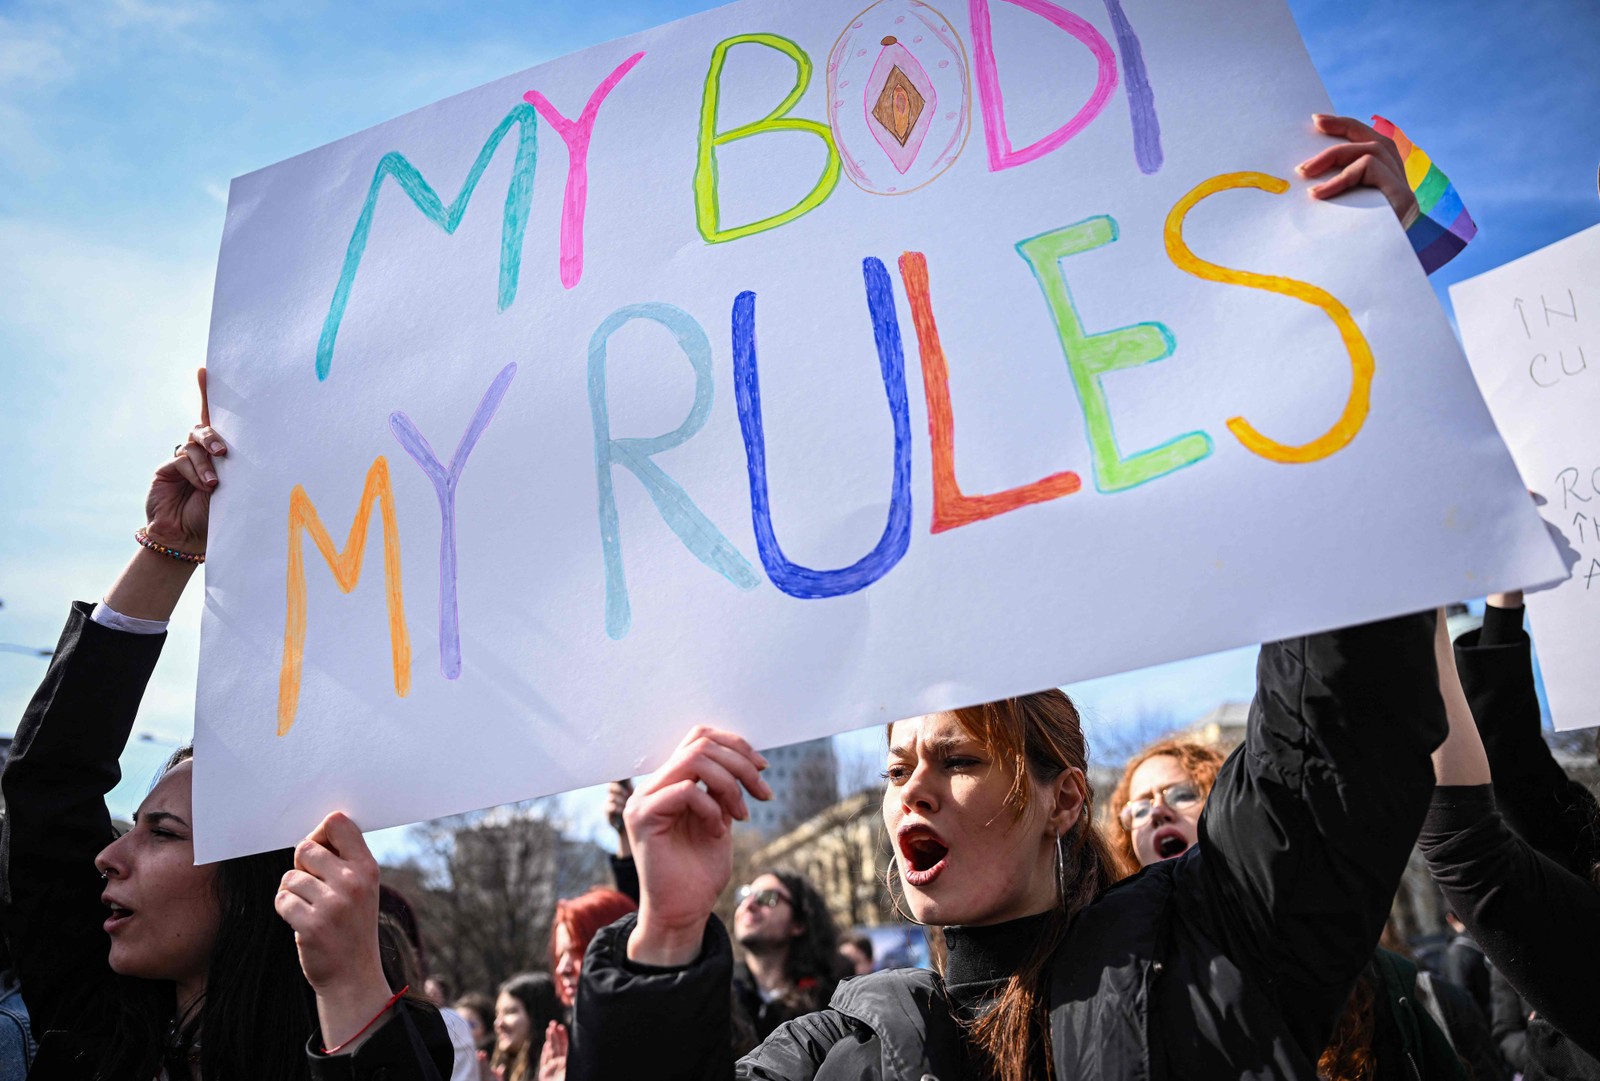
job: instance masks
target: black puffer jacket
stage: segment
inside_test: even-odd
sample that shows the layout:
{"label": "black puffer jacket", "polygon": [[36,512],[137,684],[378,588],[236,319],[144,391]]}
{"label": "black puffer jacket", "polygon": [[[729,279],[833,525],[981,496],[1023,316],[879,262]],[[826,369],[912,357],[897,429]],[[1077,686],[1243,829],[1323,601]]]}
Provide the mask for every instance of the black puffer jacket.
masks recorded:
{"label": "black puffer jacket", "polygon": [[[1246,741],[1226,762],[1208,799],[1196,848],[1111,887],[1073,920],[1049,977],[1050,1034],[1059,1079],[1315,1078],[1315,1064],[1356,977],[1371,957],[1434,786],[1429,754],[1446,733],[1432,649],[1433,616],[1424,614],[1271,644],[1262,648]],[[601,932],[590,946],[576,1007],[568,1081],[640,1077],[699,1081],[732,1077],[794,1081],[961,1079],[970,1063],[936,974],[906,969],[858,977],[841,985],[829,1009],[788,1023],[736,1066],[729,1060],[726,991],[733,964],[725,930],[712,919],[700,957],[686,969],[664,970],[634,965],[625,958],[631,917]]]}
{"label": "black puffer jacket", "polygon": [[[103,799],[120,778],[117,760],[126,743],[146,685],[166,635],[137,635],[106,628],[90,620],[91,604],[75,604],[44,681],[26,709],[1,780],[7,808],[0,857],[0,928],[7,938],[40,1046],[29,1079],[88,1079],[93,1075],[96,1055],[115,1034],[125,995],[171,998],[170,985],[118,976],[108,965],[109,940],[102,927],[106,911],[99,901],[103,884],[93,859],[116,836]],[[454,1049],[436,1008],[407,1000],[396,1005],[396,1013],[351,1055],[319,1055],[320,1037],[309,1033],[306,1064],[313,1081],[436,1081],[450,1076]]]}

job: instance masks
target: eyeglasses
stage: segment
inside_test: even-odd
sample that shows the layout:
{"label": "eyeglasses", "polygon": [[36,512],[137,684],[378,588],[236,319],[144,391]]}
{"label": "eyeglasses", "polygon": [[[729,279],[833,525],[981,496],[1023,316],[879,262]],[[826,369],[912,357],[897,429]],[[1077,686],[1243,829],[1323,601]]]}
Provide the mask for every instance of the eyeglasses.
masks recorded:
{"label": "eyeglasses", "polygon": [[1189,781],[1171,784],[1155,790],[1150,797],[1130,801],[1120,810],[1119,819],[1122,826],[1127,832],[1148,822],[1157,800],[1173,811],[1183,811],[1201,802],[1203,798],[1198,786]]}
{"label": "eyeglasses", "polygon": [[792,904],[791,898],[780,890],[772,888],[757,890],[752,886],[746,885],[739,888],[737,892],[737,902],[736,907],[741,906],[748,902],[758,906],[770,909],[775,908],[780,904]]}

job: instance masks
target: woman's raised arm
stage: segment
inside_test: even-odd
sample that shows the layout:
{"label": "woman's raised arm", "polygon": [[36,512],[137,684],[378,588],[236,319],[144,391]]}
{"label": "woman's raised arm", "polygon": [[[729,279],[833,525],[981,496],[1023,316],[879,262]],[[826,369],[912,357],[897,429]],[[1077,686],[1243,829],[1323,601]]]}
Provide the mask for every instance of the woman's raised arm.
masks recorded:
{"label": "woman's raised arm", "polygon": [[[101,927],[108,911],[99,899],[104,885],[94,858],[115,836],[104,797],[121,780],[118,762],[165,639],[164,626],[205,549],[210,494],[218,485],[212,456],[226,453],[226,445],[207,424],[202,368],[202,418],[180,450],[158,468],[147,496],[143,538],[97,616],[94,604],[75,603],[47,672],[21,719],[0,786],[6,802],[6,827],[0,849],[0,927],[9,941],[37,1031],[83,1028],[90,1019],[116,1017],[115,1004],[102,996],[119,994],[108,961],[109,939]],[[146,545],[146,541],[192,558],[168,556]]]}
{"label": "woman's raised arm", "polygon": [[740,736],[702,726],[691,730],[662,769],[629,797],[624,814],[640,878],[640,911],[596,935],[585,958],[570,1037],[567,1077],[572,1081],[590,1081],[629,1075],[695,1081],[731,1075],[730,1025],[732,956],[726,933],[710,912],[732,874],[732,821],[749,817],[744,792],[764,800],[772,795],[760,772],[768,763]]}

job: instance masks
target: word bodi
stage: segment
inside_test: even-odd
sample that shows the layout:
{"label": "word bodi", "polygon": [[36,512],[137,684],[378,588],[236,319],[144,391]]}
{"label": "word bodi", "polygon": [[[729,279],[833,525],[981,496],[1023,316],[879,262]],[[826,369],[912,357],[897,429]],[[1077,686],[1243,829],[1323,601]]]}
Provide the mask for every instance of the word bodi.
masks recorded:
{"label": "word bodi", "polygon": [[[842,174],[867,193],[892,196],[934,183],[964,150],[971,121],[971,83],[976,82],[990,172],[1019,168],[1060,149],[1101,115],[1120,79],[1125,83],[1137,168],[1153,175],[1163,166],[1160,125],[1140,42],[1119,0],[1104,0],[1122,57],[1087,20],[1049,0],[1008,0],[1075,38],[1093,57],[1097,76],[1090,96],[1070,119],[1024,148],[1012,147],[987,0],[970,2],[971,62],[960,34],[936,9],[912,0],[882,0],[846,26],[827,59],[827,123],[793,114],[814,76],[812,59],[793,40],[763,32],[728,37],[713,48],[704,84],[693,190],[696,227],[707,244],[723,244],[788,225],[830,199]],[[613,640],[627,635],[632,623],[612,474],[621,465],[644,485],[668,525],[699,561],[742,590],[761,581],[752,564],[652,457],[687,442],[704,426],[714,391],[710,339],[702,323],[680,307],[636,302],[619,308],[596,328],[589,347],[589,385],[605,578],[605,630]],[[401,152],[383,155],[353,231],[314,358],[319,381],[332,372],[336,342],[386,181],[392,179],[430,221],[452,234],[500,144],[516,131],[515,160],[502,218],[499,308],[515,303],[537,159],[535,113],[557,131],[569,161],[561,212],[559,277],[567,290],[582,281],[589,144],[606,98],[648,55],[636,51],[598,83],[576,119],[567,119],[543,93],[531,89],[488,136],[449,206]],[[893,278],[881,257],[867,254],[862,261],[863,286],[894,437],[889,516],[877,545],[849,566],[825,569],[802,566],[787,558],[773,528],[768,487],[756,329],[757,294],[746,290],[733,297],[730,320],[735,394],[747,465],[750,507],[759,561],[772,585],[791,597],[815,600],[863,590],[886,575],[907,553],[912,529],[912,431]],[[1091,332],[1074,304],[1065,269],[1071,257],[1118,241],[1118,222],[1099,214],[1014,243],[1039,285],[1086,424],[1094,484],[1103,494],[1123,491],[1206,459],[1213,451],[1212,435],[1197,430],[1133,452],[1120,447],[1102,381],[1108,374],[1168,358],[1177,344],[1171,330],[1155,321]],[[1244,188],[1282,195],[1288,181],[1252,171],[1217,175],[1190,190],[1170,210],[1164,226],[1165,255],[1179,268],[1203,280],[1262,290],[1299,300],[1325,312],[1350,361],[1351,390],[1324,434],[1289,446],[1237,415],[1226,422],[1230,433],[1253,453],[1276,463],[1306,463],[1326,458],[1354,440],[1367,416],[1375,364],[1371,349],[1345,304],[1324,290],[1303,281],[1220,266],[1191,252],[1182,232],[1187,215],[1210,194]],[[346,593],[359,581],[367,520],[375,503],[382,512],[395,693],[404,696],[410,685],[410,650],[401,585],[399,535],[386,457],[373,460],[345,549],[337,551],[303,487],[291,494],[287,608],[278,710],[279,734],[290,731],[297,711],[307,616],[301,533],[309,535]],[[973,495],[958,484],[946,357],[935,318],[930,268],[922,252],[906,251],[897,258],[900,286],[911,309],[926,401],[933,473],[931,532],[938,533],[1080,491],[1081,477],[1069,469],[1001,491]],[[657,323],[672,335],[696,374],[695,404],[677,430],[649,439],[611,437],[605,386],[606,345],[612,334],[634,319]],[[821,176],[796,204],[746,224],[725,223],[719,205],[718,147],[777,132],[806,132],[826,148]],[[435,487],[441,520],[439,631],[440,673],[452,681],[461,675],[454,489],[474,445],[517,374],[510,363],[487,390],[447,469],[401,411],[390,418],[395,436]],[[738,47],[769,49],[794,62],[794,83],[764,118],[727,130],[719,129],[723,68]]]}

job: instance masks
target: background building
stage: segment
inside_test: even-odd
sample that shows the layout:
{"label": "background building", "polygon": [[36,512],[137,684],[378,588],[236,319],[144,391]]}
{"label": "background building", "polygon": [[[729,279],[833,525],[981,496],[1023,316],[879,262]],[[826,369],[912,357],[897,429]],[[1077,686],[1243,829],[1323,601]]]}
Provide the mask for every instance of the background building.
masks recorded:
{"label": "background building", "polygon": [[770,801],[748,800],[750,811],[749,825],[763,840],[777,837],[839,801],[838,765],[831,736],[814,740],[762,750],[770,765],[764,776],[774,792]]}

